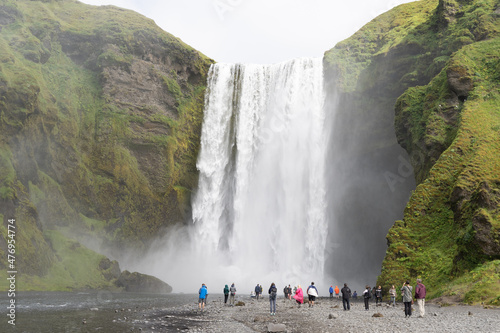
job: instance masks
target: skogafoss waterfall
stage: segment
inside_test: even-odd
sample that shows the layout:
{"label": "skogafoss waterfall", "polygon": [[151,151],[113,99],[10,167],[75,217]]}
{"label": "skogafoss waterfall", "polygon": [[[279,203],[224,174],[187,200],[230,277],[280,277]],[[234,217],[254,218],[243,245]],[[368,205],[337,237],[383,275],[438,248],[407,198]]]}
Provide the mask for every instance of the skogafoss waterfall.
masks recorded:
{"label": "skogafoss waterfall", "polygon": [[200,268],[198,278],[224,285],[233,282],[249,288],[260,282],[265,287],[274,281],[281,286],[322,280],[327,236],[325,162],[328,137],[325,122],[322,59],[296,59],[288,62],[270,65],[216,64],[210,68],[205,104],[201,149],[197,164],[200,173],[198,189],[193,198],[192,251],[195,255],[191,262]]}

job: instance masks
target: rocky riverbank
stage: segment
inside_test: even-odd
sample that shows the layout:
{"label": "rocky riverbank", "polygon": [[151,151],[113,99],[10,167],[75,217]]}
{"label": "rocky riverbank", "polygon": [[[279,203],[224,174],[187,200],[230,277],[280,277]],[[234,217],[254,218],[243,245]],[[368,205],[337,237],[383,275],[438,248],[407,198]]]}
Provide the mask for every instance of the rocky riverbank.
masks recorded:
{"label": "rocky riverbank", "polygon": [[415,303],[413,316],[406,320],[402,304],[392,307],[387,305],[377,306],[372,302],[367,312],[360,300],[352,302],[351,311],[344,311],[340,300],[322,298],[311,308],[305,303],[299,309],[293,301],[278,299],[276,315],[270,317],[268,297],[263,299],[258,301],[249,298],[241,299],[240,306],[225,306],[221,299],[210,299],[204,311],[200,311],[195,303],[184,306],[166,309],[145,309],[142,313],[138,313],[139,318],[132,319],[134,328],[146,332],[206,332],[210,333],[221,332],[299,332],[306,333],[337,332],[439,332],[500,332],[500,309],[488,309],[478,306],[465,306],[461,305],[443,306],[432,304],[426,305],[426,314],[424,318],[417,318],[417,307]]}

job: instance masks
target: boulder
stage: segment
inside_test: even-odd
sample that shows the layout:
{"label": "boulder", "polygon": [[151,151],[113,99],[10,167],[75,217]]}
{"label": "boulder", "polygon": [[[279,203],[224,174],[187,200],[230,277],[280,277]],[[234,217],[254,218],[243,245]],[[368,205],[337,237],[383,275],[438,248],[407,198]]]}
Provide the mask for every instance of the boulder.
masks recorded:
{"label": "boulder", "polygon": [[99,269],[102,273],[105,278],[109,281],[114,279],[118,279],[120,277],[121,271],[119,265],[119,263],[115,260],[111,261],[110,259],[106,258],[105,258],[100,261],[99,265]]}
{"label": "boulder", "polygon": [[172,287],[166,283],[157,278],[156,277],[136,272],[131,273],[125,269],[119,276],[115,283],[116,286],[122,288],[128,292],[133,292],[156,293],[163,294],[172,292]]}
{"label": "boulder", "polygon": [[286,325],[284,324],[278,324],[270,323],[269,325],[268,323],[268,328],[267,332],[286,332]]}

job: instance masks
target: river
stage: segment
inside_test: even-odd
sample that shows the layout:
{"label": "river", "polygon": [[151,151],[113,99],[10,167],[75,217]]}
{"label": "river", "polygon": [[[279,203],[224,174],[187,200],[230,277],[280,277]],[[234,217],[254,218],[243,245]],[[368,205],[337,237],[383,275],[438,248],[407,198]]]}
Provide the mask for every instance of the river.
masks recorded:
{"label": "river", "polygon": [[[16,314],[15,327],[8,324],[9,317],[4,317],[0,327],[8,327],[3,332],[90,332],[124,332],[137,331],[144,326],[144,310],[167,310],[174,307],[183,306],[191,303],[194,310],[197,305],[198,296],[194,294],[164,294],[112,293],[108,291],[91,291],[87,292],[24,292],[16,294]],[[181,328],[185,326],[179,318],[172,317],[163,321],[162,332],[177,332]]]}

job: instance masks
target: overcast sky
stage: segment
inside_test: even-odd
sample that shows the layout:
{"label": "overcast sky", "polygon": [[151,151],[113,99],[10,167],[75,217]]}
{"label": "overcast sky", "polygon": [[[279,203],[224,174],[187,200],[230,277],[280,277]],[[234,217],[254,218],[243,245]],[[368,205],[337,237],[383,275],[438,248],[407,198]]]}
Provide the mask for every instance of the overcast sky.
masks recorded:
{"label": "overcast sky", "polygon": [[331,48],[340,41],[347,38],[375,17],[400,4],[410,2],[415,0],[349,0],[345,1],[333,0],[79,0],[85,3],[95,5],[111,5],[134,10],[152,19],[164,30],[174,35],[201,52],[218,62],[243,63],[259,63],[263,64],[274,63],[300,57],[321,57],[325,51]]}

